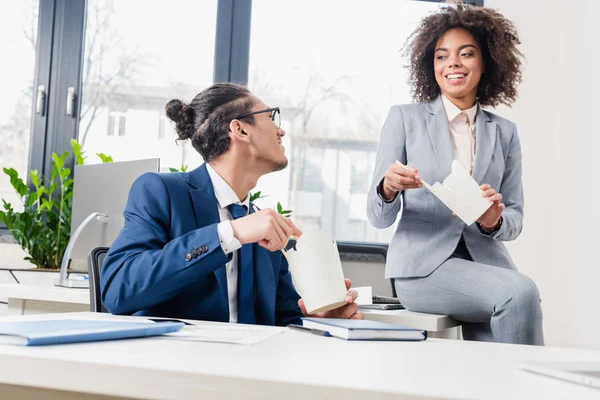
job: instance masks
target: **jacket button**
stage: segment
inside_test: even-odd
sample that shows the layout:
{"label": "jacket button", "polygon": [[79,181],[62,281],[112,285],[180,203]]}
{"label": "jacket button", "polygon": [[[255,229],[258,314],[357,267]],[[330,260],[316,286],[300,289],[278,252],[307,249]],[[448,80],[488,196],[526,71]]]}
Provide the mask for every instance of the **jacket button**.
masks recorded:
{"label": "jacket button", "polygon": [[189,262],[192,258],[192,256],[189,252],[187,255],[186,253],[185,260]]}
{"label": "jacket button", "polygon": [[203,253],[207,252],[208,251],[208,247],[205,245],[204,245],[200,247],[200,251]]}

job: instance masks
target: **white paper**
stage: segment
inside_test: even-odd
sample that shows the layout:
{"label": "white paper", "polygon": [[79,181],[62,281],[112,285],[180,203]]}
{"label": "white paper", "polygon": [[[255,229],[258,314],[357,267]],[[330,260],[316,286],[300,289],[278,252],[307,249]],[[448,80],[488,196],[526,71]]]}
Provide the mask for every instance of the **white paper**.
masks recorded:
{"label": "white paper", "polygon": [[373,304],[372,301],[373,300],[372,295],[372,287],[370,286],[364,286],[362,287],[352,287],[351,290],[353,290],[357,292],[358,296],[356,300],[355,301],[356,304],[361,305],[368,305]]}
{"label": "white paper", "polygon": [[270,338],[279,334],[286,329],[282,327],[266,327],[253,325],[235,324],[215,324],[213,325],[187,325],[180,331],[160,336],[160,337],[180,340],[213,342],[252,345]]}
{"label": "white paper", "polygon": [[328,234],[320,230],[316,230],[303,233],[297,241],[295,248],[285,251],[294,286],[302,298],[309,314],[322,312],[337,308],[345,304],[344,300],[346,293],[345,282],[341,262],[336,243]]}
{"label": "white paper", "polygon": [[487,199],[482,197],[482,192],[479,185],[461,165],[457,160],[453,160],[452,165],[452,173],[444,180],[442,185],[438,182],[431,186],[423,181],[424,186],[428,189],[449,208],[468,226],[474,223],[493,203]]}

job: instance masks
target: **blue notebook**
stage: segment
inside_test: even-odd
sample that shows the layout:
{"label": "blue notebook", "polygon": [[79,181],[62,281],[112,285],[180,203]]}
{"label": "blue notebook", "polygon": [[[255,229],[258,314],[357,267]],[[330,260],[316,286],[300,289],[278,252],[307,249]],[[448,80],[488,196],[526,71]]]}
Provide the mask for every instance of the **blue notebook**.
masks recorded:
{"label": "blue notebook", "polygon": [[418,329],[408,328],[376,321],[323,318],[312,318],[306,317],[302,319],[304,328],[325,331],[328,335],[348,340],[394,340],[417,341],[427,340],[427,331]]}
{"label": "blue notebook", "polygon": [[184,322],[135,322],[123,321],[77,320],[66,319],[62,320],[21,321],[13,322],[0,322],[0,344],[9,344],[29,346],[98,341],[139,337],[154,336],[179,331],[184,326]]}

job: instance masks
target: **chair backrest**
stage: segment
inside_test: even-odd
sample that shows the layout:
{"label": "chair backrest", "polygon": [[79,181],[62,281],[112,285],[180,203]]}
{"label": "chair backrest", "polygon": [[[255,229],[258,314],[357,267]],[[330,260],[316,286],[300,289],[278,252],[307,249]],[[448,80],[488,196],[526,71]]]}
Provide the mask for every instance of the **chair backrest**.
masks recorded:
{"label": "chair backrest", "polygon": [[374,295],[392,296],[397,297],[393,279],[390,279],[388,284],[385,278],[385,265],[388,248],[388,245],[383,243],[370,243],[360,242],[338,241],[337,244],[345,276],[351,279],[354,286],[372,286]]}
{"label": "chair backrest", "polygon": [[97,312],[110,313],[103,305],[101,301],[100,274],[106,255],[109,249],[108,247],[98,247],[91,251],[88,257],[89,287],[90,297],[90,311]]}

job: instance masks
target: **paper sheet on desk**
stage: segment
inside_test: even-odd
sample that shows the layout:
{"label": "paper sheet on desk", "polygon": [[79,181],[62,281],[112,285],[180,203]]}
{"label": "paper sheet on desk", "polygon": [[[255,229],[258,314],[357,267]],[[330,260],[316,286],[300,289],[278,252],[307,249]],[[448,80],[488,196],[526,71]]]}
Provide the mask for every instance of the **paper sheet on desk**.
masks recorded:
{"label": "paper sheet on desk", "polygon": [[351,290],[353,290],[357,292],[358,296],[356,300],[355,301],[356,304],[361,305],[368,305],[373,304],[372,293],[372,287],[370,286],[364,286],[362,287],[352,287]]}
{"label": "paper sheet on desk", "polygon": [[215,342],[248,345],[252,345],[277,335],[286,330],[282,327],[266,327],[251,325],[218,324],[210,325],[201,325],[185,326],[181,331],[161,336],[161,337],[178,340]]}
{"label": "paper sheet on desk", "polygon": [[428,189],[449,208],[468,226],[474,223],[493,203],[482,197],[480,186],[460,164],[457,160],[453,160],[452,165],[452,173],[444,180],[442,184],[438,182],[431,186],[422,180],[424,186]]}

